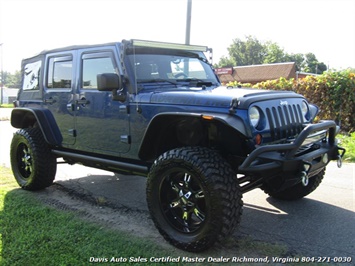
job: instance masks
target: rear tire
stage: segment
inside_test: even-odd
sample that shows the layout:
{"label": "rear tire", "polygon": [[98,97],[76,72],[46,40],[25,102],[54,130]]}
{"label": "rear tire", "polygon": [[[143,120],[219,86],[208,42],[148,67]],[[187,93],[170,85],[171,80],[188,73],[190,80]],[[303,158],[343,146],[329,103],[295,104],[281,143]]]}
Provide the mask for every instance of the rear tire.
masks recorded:
{"label": "rear tire", "polygon": [[196,252],[206,250],[216,242],[228,237],[239,222],[242,212],[242,197],[236,175],[222,157],[209,149],[200,147],[177,148],[166,152],[157,159],[153,165],[148,176],[147,185],[147,197],[148,207],[156,227],[166,240],[176,247],[187,251]]}
{"label": "rear tire", "polygon": [[52,154],[43,137],[42,133],[39,128],[28,128],[19,130],[14,134],[10,149],[10,157],[12,169],[15,178],[20,187],[26,190],[38,190],[43,189],[51,185],[54,180],[56,172],[56,159]]}
{"label": "rear tire", "polygon": [[268,192],[269,195],[274,198],[284,200],[291,201],[300,199],[310,194],[311,193],[319,186],[323,179],[325,174],[325,169],[324,169],[316,175],[310,178],[309,177],[309,182],[307,186],[305,186],[301,183],[299,183],[295,185],[294,186],[279,192],[274,193],[270,192]]}

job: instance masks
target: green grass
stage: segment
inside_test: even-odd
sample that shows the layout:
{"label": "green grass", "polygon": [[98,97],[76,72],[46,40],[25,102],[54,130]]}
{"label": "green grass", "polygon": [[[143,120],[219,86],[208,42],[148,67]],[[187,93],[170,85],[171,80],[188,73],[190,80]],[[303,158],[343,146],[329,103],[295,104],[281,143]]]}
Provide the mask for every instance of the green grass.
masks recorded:
{"label": "green grass", "polygon": [[[11,170],[0,166],[0,266],[45,265],[89,265],[91,257],[104,258],[110,261],[113,258],[145,258],[149,260],[153,257],[159,258],[169,256],[175,258],[180,257],[199,258],[218,257],[222,256],[229,257],[252,257],[281,256],[288,253],[286,246],[258,241],[248,237],[242,238],[227,238],[224,244],[224,248],[213,248],[205,252],[197,254],[184,252],[171,247],[166,249],[146,238],[140,238],[123,231],[104,228],[98,224],[94,224],[82,219],[73,212],[60,210],[46,206],[38,200],[35,193],[26,191],[19,188],[12,175]],[[148,263],[140,263],[144,265],[157,265],[148,261]],[[177,263],[161,263],[165,265],[177,265]],[[103,264],[110,265],[119,264],[109,262]],[[137,263],[129,263],[134,266]],[[197,262],[192,264],[199,265]]]}
{"label": "green grass", "polygon": [[351,136],[342,135],[338,135],[337,138],[341,141],[340,146],[346,149],[346,152],[344,157],[344,161],[347,162],[355,162],[355,132],[354,132],[349,135]]}
{"label": "green grass", "polygon": [[124,233],[106,229],[78,218],[72,213],[57,210],[43,205],[31,193],[17,188],[9,169],[0,168],[0,265],[88,265],[91,257],[107,259],[125,257],[123,258],[137,257],[150,258],[153,254],[157,257],[164,257],[172,254],[146,239],[135,237]]}
{"label": "green grass", "polygon": [[0,108],[13,108],[14,106],[12,103],[10,104],[4,104],[0,105]]}

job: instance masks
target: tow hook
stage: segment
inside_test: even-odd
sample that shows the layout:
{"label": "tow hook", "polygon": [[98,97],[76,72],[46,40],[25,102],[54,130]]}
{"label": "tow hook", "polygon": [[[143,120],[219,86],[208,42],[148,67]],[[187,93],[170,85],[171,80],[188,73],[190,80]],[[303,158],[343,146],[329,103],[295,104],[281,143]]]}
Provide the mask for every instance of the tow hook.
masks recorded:
{"label": "tow hook", "polygon": [[342,166],[342,156],[340,155],[338,155],[337,166],[339,168],[343,167]]}
{"label": "tow hook", "polygon": [[309,178],[308,174],[311,169],[312,165],[308,162],[307,161],[303,161],[303,171],[300,172],[300,176],[301,182],[303,186],[307,186],[309,183]]}
{"label": "tow hook", "polygon": [[338,157],[337,161],[337,165],[339,169],[340,168],[342,167],[342,159],[346,151],[344,148],[340,147],[337,147],[339,148],[337,149],[342,151],[342,154],[338,154],[337,159]]}
{"label": "tow hook", "polygon": [[306,171],[302,171],[300,175],[301,175],[301,181],[303,186],[307,186],[309,182],[309,178],[308,175]]}

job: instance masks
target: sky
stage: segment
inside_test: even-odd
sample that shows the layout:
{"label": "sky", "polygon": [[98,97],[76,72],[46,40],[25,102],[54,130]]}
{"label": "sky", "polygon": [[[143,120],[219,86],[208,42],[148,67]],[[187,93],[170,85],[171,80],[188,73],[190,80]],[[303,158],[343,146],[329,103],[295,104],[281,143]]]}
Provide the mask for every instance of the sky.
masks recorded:
{"label": "sky", "polygon": [[[137,39],[184,43],[186,26],[187,0],[0,0],[0,39],[3,70],[13,72],[20,69],[22,59],[36,54],[43,50],[72,45],[102,43],[120,41],[124,39]],[[192,0],[191,27],[190,44],[203,45],[213,48],[213,63],[217,63],[222,56],[228,56],[228,48],[236,38],[244,40],[246,36],[250,35],[263,42],[270,41],[275,42],[288,53],[314,53],[319,61],[325,63],[329,68],[338,70],[355,67],[355,0]]]}

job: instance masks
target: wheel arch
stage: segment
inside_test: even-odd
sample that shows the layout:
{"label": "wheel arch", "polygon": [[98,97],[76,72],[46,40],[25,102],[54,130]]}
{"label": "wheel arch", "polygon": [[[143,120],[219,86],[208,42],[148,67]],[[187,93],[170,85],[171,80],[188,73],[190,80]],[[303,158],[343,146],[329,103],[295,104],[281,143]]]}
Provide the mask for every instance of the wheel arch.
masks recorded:
{"label": "wheel arch", "polygon": [[14,108],[11,114],[11,125],[15,128],[19,129],[24,128],[34,127],[36,123],[38,125],[41,131],[46,142],[51,145],[61,145],[63,138],[61,134],[55,119],[50,111],[46,109],[36,108]]}
{"label": "wheel arch", "polygon": [[[138,155],[140,159],[147,161],[154,160],[158,156],[167,150],[184,146],[204,146],[209,147],[212,136],[210,135],[218,133],[212,131],[216,130],[220,132],[226,131],[231,132],[241,139],[246,139],[248,135],[246,128],[242,120],[237,117],[232,117],[228,115],[214,114],[182,113],[174,112],[176,113],[162,113],[157,115],[150,121],[141,143]],[[189,140],[185,142],[181,140],[181,133],[186,129],[188,129]],[[211,129],[213,124],[213,129]]]}

